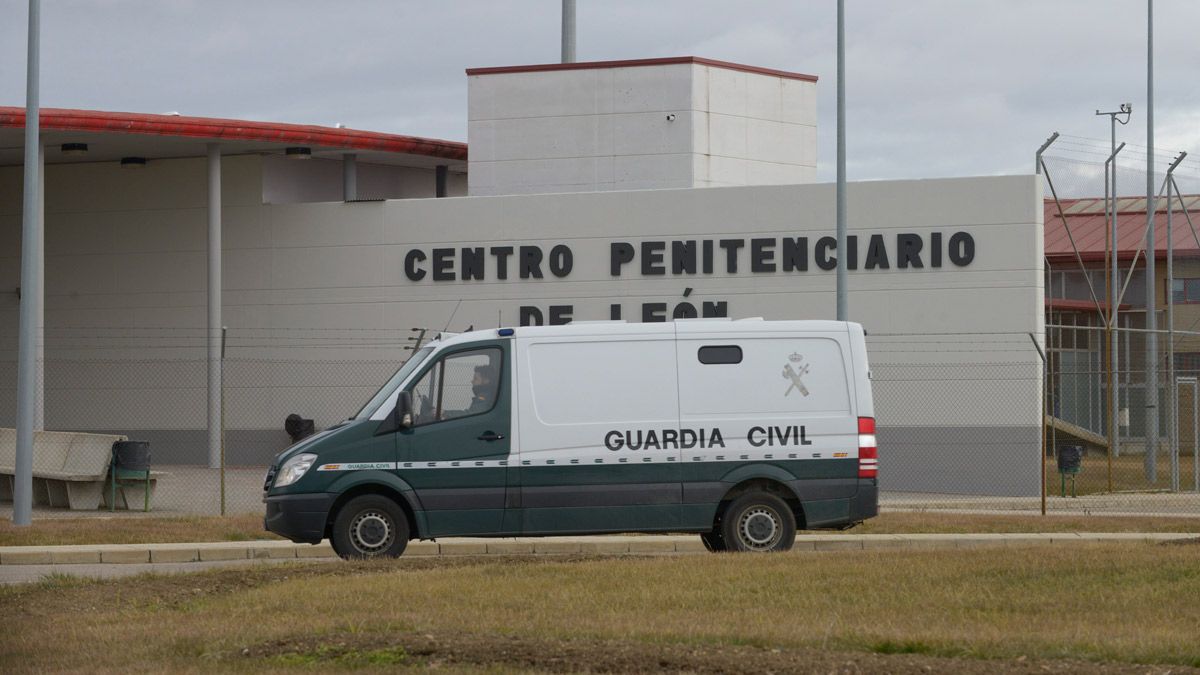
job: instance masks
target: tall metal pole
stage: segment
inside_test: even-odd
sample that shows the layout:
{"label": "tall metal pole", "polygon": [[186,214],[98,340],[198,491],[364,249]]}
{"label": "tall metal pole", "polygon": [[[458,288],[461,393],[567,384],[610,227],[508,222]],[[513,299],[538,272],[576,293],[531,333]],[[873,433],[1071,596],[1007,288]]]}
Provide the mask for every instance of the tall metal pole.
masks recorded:
{"label": "tall metal pole", "polygon": [[1146,287],[1146,327],[1147,331],[1145,360],[1146,374],[1146,416],[1144,470],[1147,481],[1152,485],[1157,481],[1158,427],[1159,422],[1158,399],[1158,355],[1156,309],[1157,303],[1157,288],[1155,264],[1156,252],[1154,176],[1153,57],[1153,0],[1147,0],[1147,148],[1146,181],[1147,246]]}
{"label": "tall metal pole", "polygon": [[576,63],[576,0],[562,0],[561,63]]}
{"label": "tall metal pole", "polygon": [[37,323],[43,296],[41,269],[43,262],[41,258],[43,232],[40,226],[39,183],[40,113],[39,100],[40,44],[40,0],[30,0],[28,14],[27,92],[25,130],[22,233],[21,296],[19,316],[16,440],[12,523],[18,526],[30,526],[32,513],[32,454],[35,416],[37,336],[40,328]]}
{"label": "tall metal pole", "polygon": [[1169,167],[1166,175],[1167,191],[1167,239],[1168,243],[1167,264],[1167,312],[1166,319],[1168,326],[1168,359],[1167,363],[1168,377],[1169,442],[1168,442],[1171,461],[1171,490],[1178,493],[1180,485],[1178,441],[1178,407],[1176,399],[1177,385],[1175,379],[1174,348],[1174,324],[1173,309],[1174,305],[1173,240],[1173,223],[1172,196],[1173,172],[1186,156],[1187,152],[1182,152]]}
{"label": "tall metal pole", "polygon": [[45,146],[39,140],[38,147],[38,193],[37,197],[38,213],[38,250],[36,256],[39,276],[37,286],[40,290],[37,302],[37,315],[35,323],[36,336],[34,377],[35,381],[34,406],[34,432],[45,430],[44,390],[45,386],[44,368],[45,364],[45,322],[44,318],[45,308],[45,198]]}
{"label": "tall metal pole", "polygon": [[[1116,260],[1118,256],[1115,240],[1106,236],[1105,255],[1106,298],[1108,309],[1105,325],[1105,347],[1108,356],[1106,369],[1108,450],[1107,455],[1107,485],[1109,493],[1113,491],[1112,468],[1112,460],[1117,443],[1116,439],[1118,428],[1116,417],[1117,411],[1117,396],[1115,388],[1115,377],[1116,363],[1114,329],[1117,319],[1118,310],[1115,278]],[[1109,199],[1110,195],[1111,178],[1110,171],[1115,173],[1115,116],[1110,116],[1110,156],[1105,168],[1105,212],[1106,222],[1111,214]]]}
{"label": "tall metal pole", "polygon": [[[1117,208],[1117,169],[1115,157],[1118,150],[1113,147],[1113,160],[1110,177],[1111,185],[1110,195],[1112,200],[1109,216],[1111,220],[1110,232],[1112,255],[1110,274],[1111,292],[1114,305],[1111,310],[1110,355],[1110,368],[1114,376],[1114,383],[1110,389],[1111,401],[1115,414],[1119,419],[1120,411],[1119,342],[1115,333],[1119,320],[1119,264],[1118,241]],[[1120,424],[1118,419],[1114,427],[1114,433],[1110,440],[1109,467],[1109,491],[1112,492],[1112,458],[1120,456]],[[1112,124],[1113,133],[1112,142],[1115,147],[1115,124]]]}
{"label": "tall metal pole", "polygon": [[[1110,360],[1108,369],[1109,405],[1109,421],[1108,430],[1109,450],[1107,462],[1107,486],[1110,493],[1114,490],[1113,477],[1113,458],[1119,451],[1119,424],[1116,418],[1119,405],[1117,394],[1117,362],[1115,330],[1119,316],[1119,278],[1117,261],[1118,257],[1116,230],[1116,202],[1115,197],[1110,210],[1106,204],[1106,217],[1111,217],[1110,240],[1107,248],[1111,249],[1111,269],[1105,271],[1109,276],[1109,288],[1110,306],[1108,320],[1105,327]],[[1124,142],[1114,148],[1105,163],[1106,201],[1110,191],[1115,192],[1116,157],[1126,144]]]}
{"label": "tall metal pole", "polygon": [[[1119,421],[1111,421],[1119,416],[1120,405],[1119,344],[1116,333],[1119,323],[1119,305],[1118,301],[1119,269],[1117,242],[1117,227],[1116,156],[1121,150],[1116,146],[1115,133],[1117,121],[1126,126],[1131,118],[1132,108],[1131,103],[1122,103],[1117,111],[1096,111],[1096,116],[1105,115],[1110,116],[1110,159],[1106,162],[1105,183],[1105,216],[1110,225],[1110,235],[1106,249],[1112,256],[1106,261],[1106,276],[1108,280],[1108,295],[1110,299],[1109,319],[1106,328],[1106,343],[1109,355],[1108,370],[1109,413],[1110,421],[1109,433],[1108,490],[1112,492],[1112,458],[1120,455]],[[1122,115],[1126,116],[1124,120],[1117,119]]]}
{"label": "tall metal pole", "polygon": [[[1041,482],[1041,512],[1044,516],[1046,512],[1046,458],[1048,425],[1047,421],[1054,413],[1051,369],[1054,364],[1039,350],[1043,367],[1043,396],[1040,422],[1042,429],[1042,438],[1039,458]],[[1039,148],[1035,154],[1035,174],[1041,175],[1043,168],[1042,154],[1058,139],[1060,133],[1054,132]],[[1054,298],[1052,272],[1049,260],[1044,257],[1046,280],[1043,293],[1046,299]],[[1046,352],[1050,352],[1052,347],[1051,330],[1045,333]],[[1050,447],[1054,447],[1055,439],[1050,438]],[[1038,347],[1035,339],[1035,347]]]}
{"label": "tall metal pole", "polygon": [[837,146],[836,209],[836,247],[837,252],[836,283],[836,318],[840,321],[848,321],[847,285],[848,281],[847,232],[846,217],[845,112],[845,55],[844,22],[844,0],[837,0],[837,98],[836,109],[837,125],[836,142]]}
{"label": "tall metal pole", "polygon": [[208,191],[208,311],[207,326],[208,436],[208,460],[210,468],[221,468],[222,388],[221,349],[222,327],[222,275],[221,162],[220,145],[213,143],[207,145]]}

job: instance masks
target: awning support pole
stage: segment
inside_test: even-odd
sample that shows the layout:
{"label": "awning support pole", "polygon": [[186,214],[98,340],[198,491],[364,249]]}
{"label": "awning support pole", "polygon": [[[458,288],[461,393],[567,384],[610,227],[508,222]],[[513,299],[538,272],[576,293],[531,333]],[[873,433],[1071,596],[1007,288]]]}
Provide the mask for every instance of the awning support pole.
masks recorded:
{"label": "awning support pole", "polygon": [[343,200],[347,202],[358,200],[357,183],[357,167],[356,154],[352,153],[347,153],[343,155]]}
{"label": "awning support pole", "polygon": [[222,277],[221,160],[220,146],[216,144],[207,144],[208,192],[208,304],[207,337],[208,413],[207,417],[208,463],[211,468],[221,468],[222,375],[221,365],[222,311]]}

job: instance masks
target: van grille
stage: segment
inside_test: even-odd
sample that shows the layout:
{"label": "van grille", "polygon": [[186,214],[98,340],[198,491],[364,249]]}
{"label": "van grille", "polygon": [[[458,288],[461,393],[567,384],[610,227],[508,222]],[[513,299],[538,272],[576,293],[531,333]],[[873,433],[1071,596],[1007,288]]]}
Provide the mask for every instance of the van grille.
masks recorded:
{"label": "van grille", "polygon": [[263,488],[264,493],[269,491],[272,485],[277,472],[277,468],[275,465],[271,465],[268,469],[265,478]]}

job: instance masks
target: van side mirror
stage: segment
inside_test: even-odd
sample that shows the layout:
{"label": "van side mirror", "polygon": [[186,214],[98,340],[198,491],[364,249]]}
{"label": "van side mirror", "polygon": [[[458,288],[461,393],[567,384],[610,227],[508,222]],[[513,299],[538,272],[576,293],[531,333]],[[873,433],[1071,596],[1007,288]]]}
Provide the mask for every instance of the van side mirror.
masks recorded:
{"label": "van side mirror", "polygon": [[409,428],[413,426],[412,402],[412,396],[410,391],[401,391],[398,396],[395,414],[398,428]]}

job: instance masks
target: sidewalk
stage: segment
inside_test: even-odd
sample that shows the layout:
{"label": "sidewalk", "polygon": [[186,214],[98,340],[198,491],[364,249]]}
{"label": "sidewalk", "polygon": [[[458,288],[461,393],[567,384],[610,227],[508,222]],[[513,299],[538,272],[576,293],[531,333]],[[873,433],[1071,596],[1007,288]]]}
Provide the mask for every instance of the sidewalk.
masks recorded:
{"label": "sidewalk", "polygon": [[[336,557],[327,542],[312,545],[273,540],[235,542],[0,547],[0,565],[120,564],[175,563],[267,559],[307,559]],[[645,536],[595,536],[491,539],[485,538],[452,538],[410,542],[403,556],[518,555],[553,554],[640,554],[697,553],[706,551],[697,535],[649,535]],[[1200,534],[1182,533],[996,533],[992,534],[890,534],[868,535],[832,534],[798,536],[793,551],[862,550],[902,548],[964,548],[1041,545],[1062,545],[1114,541],[1162,542],[1181,540],[1200,540]]]}

